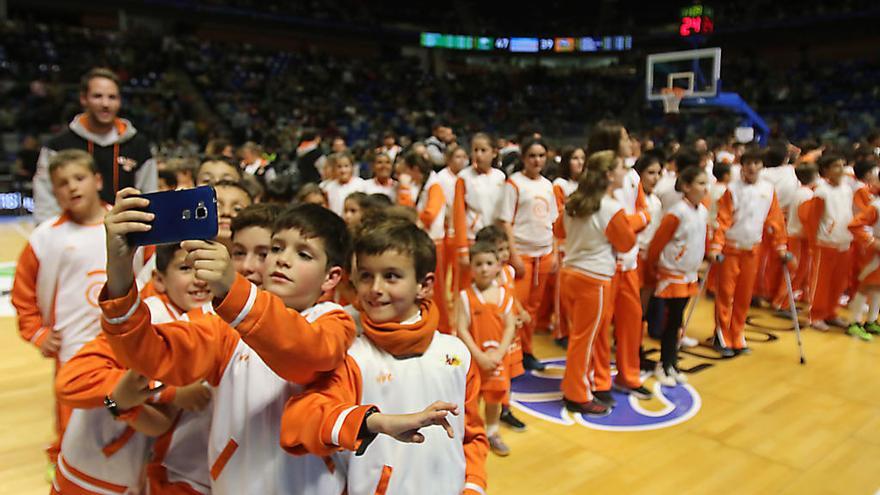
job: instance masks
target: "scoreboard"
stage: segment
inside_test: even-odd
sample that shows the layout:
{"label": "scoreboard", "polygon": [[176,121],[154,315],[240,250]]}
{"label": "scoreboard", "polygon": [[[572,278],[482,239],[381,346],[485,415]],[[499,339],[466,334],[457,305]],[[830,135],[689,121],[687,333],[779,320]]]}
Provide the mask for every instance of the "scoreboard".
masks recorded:
{"label": "scoreboard", "polygon": [[420,46],[428,48],[439,48],[456,50],[497,51],[516,53],[549,53],[600,52],[628,51],[632,49],[632,36],[626,35],[591,37],[487,37],[427,32],[422,32],[420,38]]}
{"label": "scoreboard", "polygon": [[679,27],[679,35],[682,37],[689,37],[699,35],[708,35],[714,33],[714,13],[712,8],[701,5],[693,5],[681,9],[681,17]]}

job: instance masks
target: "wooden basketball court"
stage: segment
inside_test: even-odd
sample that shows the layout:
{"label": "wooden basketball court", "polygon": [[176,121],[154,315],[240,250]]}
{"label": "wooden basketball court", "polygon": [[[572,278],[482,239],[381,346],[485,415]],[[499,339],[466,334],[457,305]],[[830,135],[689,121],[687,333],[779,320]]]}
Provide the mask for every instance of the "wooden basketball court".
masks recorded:
{"label": "wooden basketball court", "polygon": [[[513,452],[508,458],[489,457],[490,494],[697,494],[720,493],[753,494],[874,494],[880,486],[880,340],[867,344],[846,336],[839,330],[824,334],[808,329],[804,333],[808,364],[801,367],[790,323],[761,310],[753,310],[748,337],[754,353],[729,360],[714,360],[708,348],[693,351],[708,357],[682,355],[682,368],[695,368],[688,376],[693,390],[663,391],[670,398],[618,408],[629,411],[628,417],[608,417],[604,425],[585,425],[556,409],[553,388],[558,368],[516,387],[515,398],[525,404],[516,414],[528,424],[527,433],[503,432]],[[52,432],[52,365],[17,335],[14,317],[0,318],[0,494],[41,495],[48,493],[47,466],[43,450]],[[0,225],[0,262],[14,261],[24,244],[31,226],[10,220]],[[703,338],[711,335],[712,301],[701,301],[691,325],[693,336]],[[565,356],[546,334],[536,337],[537,356],[546,359]],[[646,341],[648,348],[660,348],[656,342]],[[613,428],[636,431],[607,431]]]}

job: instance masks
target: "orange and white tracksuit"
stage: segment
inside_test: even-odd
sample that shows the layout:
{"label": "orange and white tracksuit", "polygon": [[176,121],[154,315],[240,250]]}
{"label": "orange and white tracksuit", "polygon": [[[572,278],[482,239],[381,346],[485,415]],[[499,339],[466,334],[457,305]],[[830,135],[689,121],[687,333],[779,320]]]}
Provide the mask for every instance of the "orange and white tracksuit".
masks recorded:
{"label": "orange and white tracksuit", "polygon": [[645,194],[646,204],[646,209],[651,220],[642,231],[637,234],[637,243],[639,250],[639,261],[638,268],[640,287],[642,288],[647,285],[646,274],[646,266],[644,262],[647,258],[649,246],[657,231],[663,218],[663,213],[662,204],[659,198],[654,194]]}
{"label": "orange and white tracksuit", "polygon": [[[853,242],[850,249],[851,263],[851,278],[846,290],[851,297],[851,299],[857,294],[860,283],[859,276],[861,272],[870,261],[873,255],[862,243]],[[862,181],[854,178],[852,185],[853,191],[853,216],[857,216],[863,211],[870,206],[875,197],[868,186]]]}
{"label": "orange and white tracksuit", "polygon": [[[455,246],[457,250],[456,260],[467,257],[469,247],[473,242],[478,231],[484,227],[494,224],[498,218],[505,190],[506,179],[503,172],[494,168],[484,173],[474,166],[469,166],[459,173],[455,188],[455,193],[453,205],[453,226],[455,233]],[[461,266],[459,282],[462,286],[467,286],[470,282],[470,271]]]}
{"label": "orange and white tracksuit", "polygon": [[650,245],[647,256],[647,272],[651,273],[656,266],[656,275],[655,296],[661,298],[689,298],[698,292],[698,270],[705,254],[708,219],[708,210],[701,204],[693,205],[686,198],[677,203],[664,215],[660,225]]}
{"label": "orange and white tracksuit", "polygon": [[[639,247],[636,243],[627,252],[617,252],[617,269],[611,286],[613,313],[612,319],[616,344],[616,366],[618,371],[616,381],[627,388],[635,388],[641,386],[640,351],[643,327],[638,264]],[[647,208],[646,196],[640,182],[640,175],[634,170],[630,169],[624,179],[623,186],[614,191],[614,196],[623,206],[633,231],[638,233],[650,223],[650,218]],[[610,390],[610,361],[595,360],[595,366],[604,368],[596,373],[596,389],[600,391]],[[610,346],[608,336],[600,333],[598,346]]]}
{"label": "orange and white tracksuit", "polygon": [[433,290],[433,298],[439,312],[440,318],[439,330],[444,333],[454,334],[453,327],[450,321],[449,308],[449,301],[447,293],[445,248],[446,200],[445,192],[439,180],[439,174],[432,171],[423,186],[412,191],[412,187],[400,187],[400,203],[410,206],[414,206],[418,213],[418,217],[423,229],[427,232],[434,243],[436,260],[435,269],[435,282]]}
{"label": "orange and white tracksuit", "polygon": [[[494,303],[487,302],[478,288],[473,284],[465,290],[459,292],[463,311],[467,318],[468,329],[474,341],[484,352],[499,347],[503,340],[505,328],[505,314],[511,314],[514,310],[514,296],[503,287],[499,287],[499,294],[498,301]],[[484,400],[491,403],[502,403],[505,397],[509,394],[511,374],[511,365],[512,357],[508,352],[499,367],[494,370],[487,371],[480,369],[481,381],[480,390]]]}
{"label": "orange and white tracksuit", "polygon": [[545,295],[548,282],[552,274],[552,266],[555,260],[553,225],[558,216],[557,206],[552,184],[549,180],[542,176],[532,180],[521,172],[516,172],[508,179],[499,214],[499,219],[510,224],[516,249],[525,267],[525,272],[516,279],[516,296],[530,316],[532,321],[522,324],[520,331],[523,353],[532,354],[532,337],[538,318],[538,311]]}
{"label": "orange and white tracksuit", "polygon": [[[718,204],[721,198],[727,189],[727,182],[714,182],[709,188],[707,196],[709,204],[708,212],[709,234],[709,239],[711,239],[717,226],[717,222]],[[717,265],[712,264],[709,268],[707,275],[706,287],[706,291],[712,295],[716,292],[718,273]]]}
{"label": "orange and white tracksuit", "polygon": [[327,199],[329,209],[341,217],[344,210],[344,203],[346,198],[351,194],[355,192],[364,192],[367,181],[354,175],[348,182],[342,183],[335,179],[326,180],[320,183],[320,187],[324,193]]}
{"label": "orange and white tracksuit", "polygon": [[354,323],[340,306],[331,302],[320,303],[300,313],[285,307],[280,299],[256,287],[238,274],[227,296],[214,309],[216,313],[194,317],[188,322],[178,321],[154,325],[150,321],[150,311],[133,289],[121,298],[101,301],[103,330],[120,361],[143,374],[173,385],[181,385],[204,379],[214,388],[208,456],[212,494],[271,493],[340,494],[344,490],[342,475],[335,467],[333,459],[288,456],[278,445],[282,412],[288,397],[300,392],[322,372],[330,371],[341,363],[355,333]]}
{"label": "orange and white tracksuit", "polygon": [[839,185],[833,186],[824,180],[820,180],[815,190],[814,196],[810,203],[808,216],[804,222],[804,232],[815,246],[818,260],[812,282],[813,296],[810,312],[810,321],[830,320],[836,316],[840,298],[849,283],[849,275],[851,262],[850,251],[852,236],[848,227],[853,218],[853,195],[851,187],[842,181]]}
{"label": "orange and white tracksuit", "polygon": [[849,229],[854,238],[863,249],[872,255],[858,275],[860,286],[880,286],[880,254],[872,246],[873,242],[880,236],[880,200],[876,199],[858,213],[850,223]]}
{"label": "orange and white tracksuit", "polygon": [[664,212],[668,210],[683,197],[681,193],[675,190],[675,185],[677,177],[677,172],[675,171],[664,169],[663,173],[654,188],[654,193],[660,201]]}
{"label": "orange and white tracksuit", "polygon": [[773,186],[769,182],[759,179],[752,185],[740,179],[731,182],[718,204],[717,227],[713,235],[710,252],[723,253],[724,259],[718,271],[718,283],[715,302],[716,337],[722,346],[737,349],[746,348],[744,332],[746,318],[754,287],[754,279],[757,275],[760,245],[765,231],[770,234],[776,252],[785,251],[787,239],[782,211],[778,204]]}
{"label": "orange and white tracksuit", "polygon": [[[548,291],[553,296],[553,311],[555,315],[554,338],[560,339],[568,336],[569,331],[566,325],[567,319],[563,318],[561,314],[561,296],[560,292],[561,282],[561,269],[556,272]],[[565,203],[570,195],[578,189],[578,182],[574,180],[557,177],[553,182],[553,190],[557,205],[557,218],[561,218],[564,214]],[[560,232],[564,229],[558,229],[554,228],[554,234],[556,237],[560,268],[564,259],[564,243],[565,239],[560,237]]]}
{"label": "orange and white tracksuit", "polygon": [[[61,336],[61,345],[56,357],[56,369],[68,361],[82,346],[91,341],[100,333],[100,310],[98,306],[98,294],[106,280],[106,238],[103,223],[84,225],[75,222],[65,213],[40,224],[35,228],[17,262],[11,296],[11,301],[17,312],[19,333],[25,339],[39,348],[53,331]],[[70,410],[56,402],[56,441],[46,450],[54,462]],[[136,272],[144,263],[144,250],[139,250],[135,260]]]}
{"label": "orange and white tracksuit", "polygon": [[446,200],[446,212],[444,216],[445,222],[445,235],[443,249],[444,251],[443,256],[445,264],[439,276],[447,277],[451,273],[451,278],[447,279],[448,283],[448,293],[455,294],[459,292],[458,277],[457,249],[455,245],[455,234],[453,222],[453,215],[456,185],[458,177],[448,166],[437,172],[437,179],[443,190],[444,196]]}
{"label": "orange and white tracksuit", "polygon": [[[563,394],[568,400],[580,403],[592,401],[592,389],[603,390],[610,388],[610,369],[593,361],[610,362],[610,345],[607,338],[607,329],[611,322],[612,311],[611,282],[617,270],[616,252],[629,252],[636,244],[636,237],[622,205],[615,199],[606,196],[602,198],[599,210],[589,216],[576,218],[567,214],[556,224],[563,229],[562,235],[565,239],[565,257],[561,279],[562,317],[568,319],[569,337],[566,367],[561,386]],[[602,334],[606,336],[603,343],[598,340]],[[593,374],[592,387],[590,377],[591,370]],[[600,383],[607,388],[600,388]]]}
{"label": "orange and white tracksuit", "polygon": [[[309,453],[324,456],[343,450],[347,492],[352,495],[409,493],[442,494],[485,494],[486,484],[485,462],[488,450],[488,442],[479,410],[480,373],[467,348],[458,338],[436,332],[438,314],[430,301],[421,306],[419,314],[405,322],[374,324],[365,314],[361,315],[364,334],[355,341],[342,365],[288,404],[283,417],[281,445],[295,454]],[[421,411],[437,400],[458,404],[459,414],[446,417],[455,433],[450,439],[442,428],[429,427],[419,430],[425,438],[423,445],[400,442],[387,435],[378,435],[369,441],[359,437],[366,413],[373,408],[388,414],[402,414]]]}
{"label": "orange and white tracksuit", "polygon": [[[57,373],[55,386],[58,399],[72,410],[68,426],[65,430],[52,489],[52,494],[73,495],[137,494],[143,492],[143,476],[150,447],[154,440],[135,430],[133,426],[142,410],[140,406],[126,411],[116,419],[104,408],[103,399],[112,393],[127,370],[115,357],[104,335],[99,334],[95,339],[82,347]],[[175,387],[168,387],[148,399],[147,404],[165,404],[172,401],[176,392]]]}
{"label": "orange and white tracksuit", "polygon": [[[810,201],[814,195],[813,189],[807,186],[800,186],[796,192],[793,200],[786,212],[786,222],[788,238],[788,248],[792,255],[794,261],[797,265],[795,271],[790,274],[793,292],[795,296],[800,292],[801,300],[810,301],[811,297],[810,282],[814,264],[814,256],[813,249],[808,238],[804,233],[803,221],[808,221],[811,205]],[[783,280],[777,289],[773,302],[774,307],[784,309],[789,308],[788,290]]]}
{"label": "orange and white tracksuit", "polygon": [[[171,428],[155,440],[152,450],[153,454],[146,469],[148,493],[152,494],[181,495],[210,494],[210,473],[207,456],[212,414],[211,407],[198,411],[180,411]],[[212,312],[209,304],[188,313],[182,312],[164,293],[142,299],[150,311],[152,324],[156,324],[174,321],[190,321],[190,317]]]}
{"label": "orange and white tracksuit", "polygon": [[393,203],[397,203],[398,185],[396,180],[389,178],[386,182],[381,182],[375,177],[364,181],[362,192],[369,194],[385,194]]}
{"label": "orange and white tracksuit", "polygon": [[[785,287],[782,277],[782,261],[775,253],[770,236],[765,236],[762,240],[758,274],[755,281],[756,285],[754,294],[758,296],[769,300],[774,298],[780,286]],[[780,207],[784,213],[788,212],[800,185],[795,173],[794,165],[787,164],[776,167],[763,168],[759,174],[762,179],[772,184]]]}

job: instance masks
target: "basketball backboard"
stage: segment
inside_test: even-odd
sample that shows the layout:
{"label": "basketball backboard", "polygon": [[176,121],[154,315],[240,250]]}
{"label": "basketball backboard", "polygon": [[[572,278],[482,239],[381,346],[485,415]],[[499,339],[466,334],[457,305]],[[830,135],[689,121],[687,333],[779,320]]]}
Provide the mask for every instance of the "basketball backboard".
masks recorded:
{"label": "basketball backboard", "polygon": [[707,48],[702,49],[652,54],[647,57],[646,68],[646,97],[648,101],[658,101],[663,99],[663,95],[675,88],[679,88],[684,91],[684,98],[711,98],[717,96],[719,89],[721,61],[721,48]]}

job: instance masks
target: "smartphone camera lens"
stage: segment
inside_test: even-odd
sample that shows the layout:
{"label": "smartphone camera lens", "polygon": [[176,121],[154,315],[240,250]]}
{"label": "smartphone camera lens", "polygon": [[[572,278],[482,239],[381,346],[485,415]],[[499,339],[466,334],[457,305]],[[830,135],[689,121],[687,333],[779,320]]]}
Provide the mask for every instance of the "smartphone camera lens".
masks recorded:
{"label": "smartphone camera lens", "polygon": [[195,210],[195,216],[197,220],[202,220],[207,218],[208,214],[208,209],[204,206],[200,204]]}

